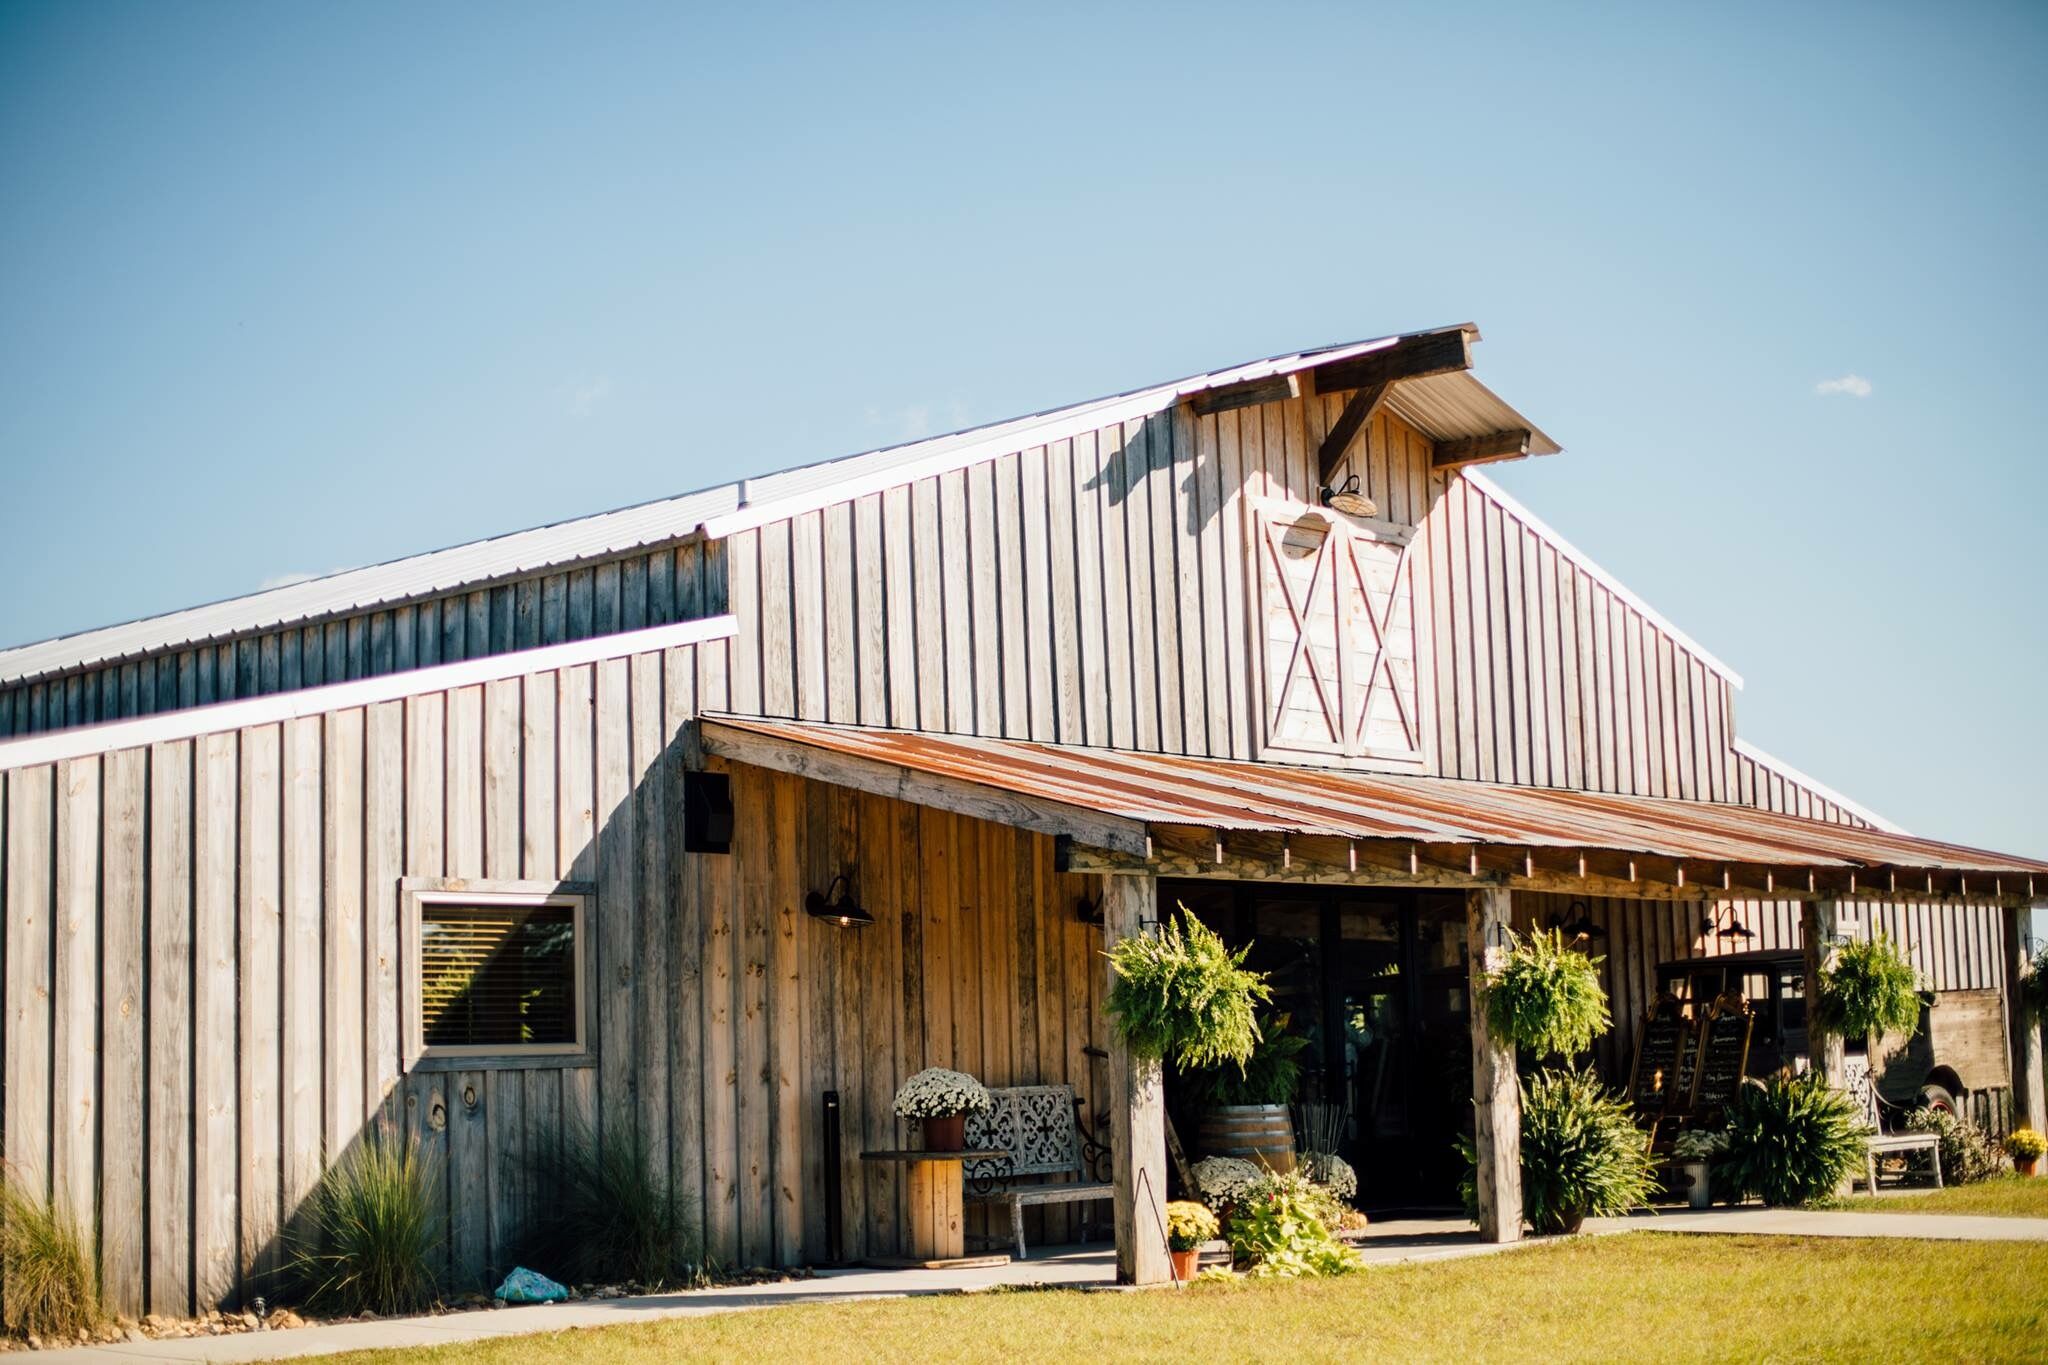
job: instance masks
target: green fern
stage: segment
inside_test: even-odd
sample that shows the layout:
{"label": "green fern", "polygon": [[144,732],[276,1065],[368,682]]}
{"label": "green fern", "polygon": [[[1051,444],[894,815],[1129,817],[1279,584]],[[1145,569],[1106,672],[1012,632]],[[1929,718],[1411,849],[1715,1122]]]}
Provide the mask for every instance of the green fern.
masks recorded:
{"label": "green fern", "polygon": [[1866,1134],[1856,1104],[1844,1093],[1830,1088],[1823,1073],[1779,1073],[1765,1082],[1744,1082],[1729,1109],[1728,1147],[1712,1167],[1714,1186],[1760,1197],[1767,1205],[1780,1207],[1812,1205],[1831,1198],[1843,1180],[1864,1160]]}
{"label": "green fern", "polygon": [[1606,996],[1600,984],[1598,966],[1603,959],[1590,957],[1568,946],[1560,930],[1538,930],[1525,937],[1508,932],[1508,947],[1498,966],[1486,974],[1482,986],[1483,1004],[1493,1033],[1538,1056],[1571,1056],[1585,1051],[1611,1024]]}
{"label": "green fern", "polygon": [[[1541,1070],[1521,1084],[1520,1165],[1524,1217],[1539,1235],[1574,1231],[1586,1216],[1616,1217],[1645,1204],[1655,1188],[1654,1165],[1646,1140],[1624,1098],[1607,1090],[1591,1070]],[[1477,1218],[1476,1153],[1470,1138],[1458,1139],[1469,1168],[1461,1189],[1469,1217]]]}
{"label": "green fern", "polygon": [[1818,1011],[1823,1026],[1842,1037],[1856,1039],[1877,1038],[1889,1033],[1911,1034],[1918,1026],[1920,1003],[1917,973],[1891,938],[1881,932],[1869,939],[1847,942],[1837,949],[1832,963],[1821,972]]}
{"label": "green fern", "polygon": [[1246,1064],[1261,1036],[1254,1010],[1271,996],[1263,974],[1243,968],[1246,949],[1229,950],[1218,935],[1181,906],[1179,918],[1166,920],[1157,935],[1135,935],[1120,940],[1108,953],[1114,978],[1105,1006],[1120,1037],[1135,1056],[1147,1059],[1171,1058],[1185,1070]]}

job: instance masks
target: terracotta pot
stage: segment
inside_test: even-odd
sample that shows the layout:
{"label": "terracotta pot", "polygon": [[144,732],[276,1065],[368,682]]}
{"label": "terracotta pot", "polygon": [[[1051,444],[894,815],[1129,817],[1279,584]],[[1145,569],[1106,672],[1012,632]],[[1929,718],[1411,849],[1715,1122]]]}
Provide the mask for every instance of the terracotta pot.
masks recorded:
{"label": "terracotta pot", "polygon": [[1198,1272],[1200,1250],[1198,1248],[1185,1251],[1174,1250],[1169,1252],[1174,1280],[1183,1282],[1192,1280]]}
{"label": "terracotta pot", "polygon": [[926,1117],[921,1120],[924,1139],[924,1149],[930,1151],[960,1151],[965,1149],[965,1114],[956,1114],[942,1117]]}
{"label": "terracotta pot", "polygon": [[2021,1176],[2035,1176],[2040,1161],[2040,1157],[2019,1158],[2014,1158],[2016,1169]]}

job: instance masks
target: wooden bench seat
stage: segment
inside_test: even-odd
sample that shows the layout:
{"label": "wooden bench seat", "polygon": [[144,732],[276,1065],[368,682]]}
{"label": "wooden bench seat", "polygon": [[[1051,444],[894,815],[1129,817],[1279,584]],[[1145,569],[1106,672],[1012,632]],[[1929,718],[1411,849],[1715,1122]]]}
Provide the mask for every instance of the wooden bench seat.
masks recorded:
{"label": "wooden bench seat", "polygon": [[[966,1136],[969,1149],[1003,1151],[1004,1157],[965,1162],[966,1200],[969,1204],[1008,1207],[1016,1258],[1028,1259],[1022,1212],[1027,1207],[1112,1200],[1113,1186],[1088,1179],[1073,1089],[1065,1085],[990,1088],[990,1109],[967,1117]],[[1081,1240],[1086,1242],[1086,1224],[1082,1225]]]}

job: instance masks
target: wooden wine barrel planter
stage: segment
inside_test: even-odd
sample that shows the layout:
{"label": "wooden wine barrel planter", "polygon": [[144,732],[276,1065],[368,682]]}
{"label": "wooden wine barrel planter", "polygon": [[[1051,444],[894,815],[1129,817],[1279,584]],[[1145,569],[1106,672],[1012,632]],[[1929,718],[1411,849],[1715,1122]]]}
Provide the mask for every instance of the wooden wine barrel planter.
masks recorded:
{"label": "wooden wine barrel planter", "polygon": [[1199,1124],[1198,1138],[1202,1152],[1211,1156],[1226,1156],[1247,1160],[1279,1173],[1293,1171],[1296,1161],[1292,1126],[1285,1105],[1216,1106],[1205,1112]]}

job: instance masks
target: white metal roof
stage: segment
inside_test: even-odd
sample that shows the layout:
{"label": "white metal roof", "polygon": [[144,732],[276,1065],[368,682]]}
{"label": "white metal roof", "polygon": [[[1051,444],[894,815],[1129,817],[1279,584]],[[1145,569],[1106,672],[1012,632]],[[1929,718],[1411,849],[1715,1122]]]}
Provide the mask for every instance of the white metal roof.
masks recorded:
{"label": "white metal roof", "polygon": [[[1166,409],[1190,394],[1233,383],[1284,374],[1389,347],[1415,332],[1282,355],[1130,392],[928,439],[728,483],[691,493],[438,550],[200,606],[0,651],[0,685],[434,596],[496,580],[611,556],[700,534],[716,538],[831,503]],[[1389,408],[1434,439],[1453,439],[1515,428],[1529,428],[1533,454],[1556,453],[1558,445],[1466,371],[1402,382],[1388,397]]]}

